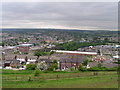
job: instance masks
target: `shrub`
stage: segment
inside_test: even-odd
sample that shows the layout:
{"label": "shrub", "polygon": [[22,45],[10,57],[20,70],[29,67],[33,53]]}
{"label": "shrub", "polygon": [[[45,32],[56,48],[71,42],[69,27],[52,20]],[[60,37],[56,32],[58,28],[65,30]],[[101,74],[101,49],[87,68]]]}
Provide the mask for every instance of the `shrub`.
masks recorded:
{"label": "shrub", "polygon": [[78,70],[81,71],[86,71],[88,70],[84,67],[83,66],[81,63],[78,67]]}
{"label": "shrub", "polygon": [[87,70],[92,71],[117,71],[117,67],[110,68],[102,67],[101,68],[97,67],[92,67]]}
{"label": "shrub", "polygon": [[53,71],[55,69],[51,67],[51,68],[46,69],[49,71]]}
{"label": "shrub", "polygon": [[47,70],[42,71],[45,73],[49,73],[49,71]]}
{"label": "shrub", "polygon": [[19,51],[15,51],[17,52],[14,52],[14,54],[19,54]]}
{"label": "shrub", "polygon": [[52,65],[53,70],[54,69],[58,69],[58,65],[59,64],[55,63],[53,64]]}
{"label": "shrub", "polygon": [[78,70],[81,70],[83,67],[83,65],[81,64],[78,66]]}
{"label": "shrub", "polygon": [[118,69],[118,67],[115,67],[111,68],[107,68],[107,71],[117,71]]}
{"label": "shrub", "polygon": [[100,62],[97,66],[99,67],[97,68],[101,68],[102,66],[102,64]]}
{"label": "shrub", "polygon": [[74,71],[76,69],[74,67],[70,67],[70,71]]}
{"label": "shrub", "polygon": [[35,70],[36,69],[36,65],[34,64],[27,64],[26,67],[27,70]]}
{"label": "shrub", "polygon": [[46,70],[51,71],[55,71],[53,70],[58,69],[58,64],[56,60],[54,60],[52,66]]}
{"label": "shrub", "polygon": [[119,71],[120,73],[120,66],[118,66],[117,71]]}
{"label": "shrub", "polygon": [[48,66],[47,65],[44,61],[40,61],[42,62],[38,63],[36,68],[39,69],[43,70],[47,70]]}
{"label": "shrub", "polygon": [[29,53],[25,53],[23,54],[27,54]]}
{"label": "shrub", "polygon": [[65,69],[64,71],[66,72],[70,72],[70,69]]}
{"label": "shrub", "polygon": [[39,76],[40,74],[40,69],[36,69],[34,73],[34,76]]}
{"label": "shrub", "polygon": [[86,61],[85,59],[83,63],[86,67],[88,64],[89,60],[86,59]]}
{"label": "shrub", "polygon": [[92,67],[87,70],[91,71],[100,71],[101,69],[97,67]]}
{"label": "shrub", "polygon": [[81,71],[83,71],[81,72],[87,71],[87,70],[84,66]]}

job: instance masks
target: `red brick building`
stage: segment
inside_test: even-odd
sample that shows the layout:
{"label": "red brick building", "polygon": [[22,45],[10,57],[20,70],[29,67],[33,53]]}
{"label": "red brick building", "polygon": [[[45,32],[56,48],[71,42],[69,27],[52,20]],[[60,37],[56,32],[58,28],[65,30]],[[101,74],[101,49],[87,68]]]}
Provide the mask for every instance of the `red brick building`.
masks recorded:
{"label": "red brick building", "polygon": [[18,48],[19,52],[24,53],[28,53],[30,48],[32,45],[33,44],[22,44],[17,46],[19,47]]}

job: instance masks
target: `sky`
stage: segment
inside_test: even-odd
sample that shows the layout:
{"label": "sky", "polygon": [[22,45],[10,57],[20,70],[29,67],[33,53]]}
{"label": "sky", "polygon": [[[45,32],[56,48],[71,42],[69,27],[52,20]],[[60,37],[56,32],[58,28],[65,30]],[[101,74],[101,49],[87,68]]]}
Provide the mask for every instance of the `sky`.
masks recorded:
{"label": "sky", "polygon": [[71,29],[88,30],[117,30],[118,26],[117,27],[118,19],[118,3],[116,2],[2,2],[2,17],[0,21],[2,22],[2,27],[0,28],[50,28],[67,29]]}

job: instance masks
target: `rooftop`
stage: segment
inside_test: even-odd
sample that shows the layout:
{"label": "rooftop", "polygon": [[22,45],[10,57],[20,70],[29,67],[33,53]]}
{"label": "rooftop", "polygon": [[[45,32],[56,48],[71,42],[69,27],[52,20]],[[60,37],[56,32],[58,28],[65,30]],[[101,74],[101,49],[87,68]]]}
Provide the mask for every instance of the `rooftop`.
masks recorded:
{"label": "rooftop", "polygon": [[58,50],[51,50],[59,53],[62,53],[73,54],[77,54],[90,55],[97,55],[97,53],[95,52],[86,52],[74,51],[70,51]]}
{"label": "rooftop", "polygon": [[19,44],[21,45],[17,45],[20,46],[32,46],[32,44]]}

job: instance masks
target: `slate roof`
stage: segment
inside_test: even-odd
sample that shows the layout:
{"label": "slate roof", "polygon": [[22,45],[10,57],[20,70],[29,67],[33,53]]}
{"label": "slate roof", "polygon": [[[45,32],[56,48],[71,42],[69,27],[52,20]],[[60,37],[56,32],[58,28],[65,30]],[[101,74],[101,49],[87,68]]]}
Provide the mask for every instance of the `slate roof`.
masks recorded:
{"label": "slate roof", "polygon": [[37,59],[37,56],[32,55],[20,55],[10,54],[6,56],[5,57],[6,60],[11,60],[15,58],[16,55],[17,57],[18,58],[25,58],[27,56],[29,60],[30,59]]}
{"label": "slate roof", "polygon": [[[118,64],[110,63],[103,62],[102,65],[102,67],[110,68],[114,67],[118,67]],[[96,66],[100,63],[96,62],[90,62],[87,64],[91,67],[98,67]]]}

